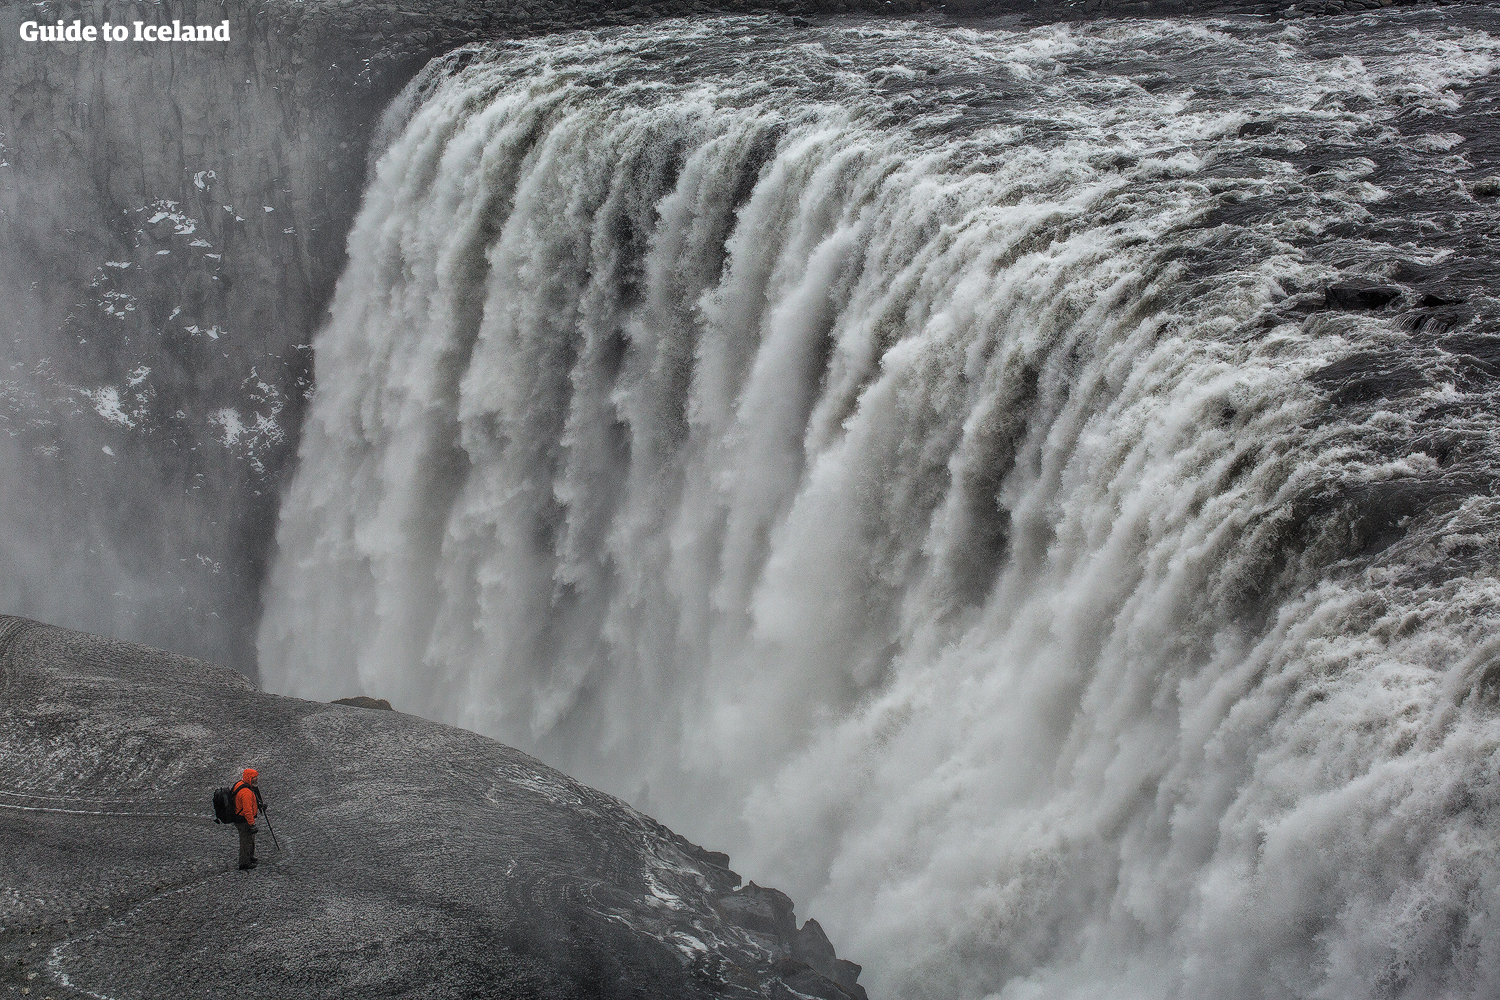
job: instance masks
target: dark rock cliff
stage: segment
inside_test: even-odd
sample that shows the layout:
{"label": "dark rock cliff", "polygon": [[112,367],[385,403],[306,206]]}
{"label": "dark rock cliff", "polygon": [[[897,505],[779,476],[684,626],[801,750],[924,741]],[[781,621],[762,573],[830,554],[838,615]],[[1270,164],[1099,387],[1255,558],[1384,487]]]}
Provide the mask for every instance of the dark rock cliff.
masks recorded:
{"label": "dark rock cliff", "polygon": [[[366,138],[388,93],[377,90],[358,54],[247,5],[91,3],[0,7],[0,185],[0,313],[6,316],[0,371],[0,468],[0,534],[13,541],[4,547],[0,606],[160,642],[252,670],[256,591],[272,528],[280,474],[294,450],[301,406],[312,376],[308,342],[341,265],[346,229],[360,199]],[[19,41],[20,22],[52,15],[87,23],[231,21],[233,42],[225,44],[44,44]]]}
{"label": "dark rock cliff", "polygon": [[[42,996],[218,996],[227,973],[250,994],[271,997],[414,996],[591,998],[622,997],[864,998],[855,964],[839,960],[815,920],[798,927],[787,896],[751,883],[742,887],[726,856],[698,848],[642,814],[501,744],[407,715],[262,695],[235,672],[170,654],[0,615],[0,982]],[[235,779],[242,765],[258,767],[276,842],[263,819],[255,871],[237,870],[235,831],[212,823],[210,791]]]}

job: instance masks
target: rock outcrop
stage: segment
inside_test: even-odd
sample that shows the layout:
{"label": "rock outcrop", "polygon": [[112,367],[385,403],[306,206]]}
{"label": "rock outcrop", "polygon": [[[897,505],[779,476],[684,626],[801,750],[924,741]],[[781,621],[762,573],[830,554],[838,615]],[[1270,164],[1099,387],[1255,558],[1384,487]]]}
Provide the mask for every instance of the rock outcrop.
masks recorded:
{"label": "rock outcrop", "polygon": [[[175,655],[14,618],[0,617],[0,980],[38,996],[219,995],[227,969],[244,988],[260,996],[665,997],[863,998],[856,965],[839,960],[815,921],[798,926],[786,895],[751,884],[742,887],[724,855],[700,849],[633,809],[492,740],[410,716],[264,695],[233,671]],[[238,871],[234,830],[212,823],[211,788],[229,783],[244,765],[257,766],[270,809],[258,842],[259,869]]]}

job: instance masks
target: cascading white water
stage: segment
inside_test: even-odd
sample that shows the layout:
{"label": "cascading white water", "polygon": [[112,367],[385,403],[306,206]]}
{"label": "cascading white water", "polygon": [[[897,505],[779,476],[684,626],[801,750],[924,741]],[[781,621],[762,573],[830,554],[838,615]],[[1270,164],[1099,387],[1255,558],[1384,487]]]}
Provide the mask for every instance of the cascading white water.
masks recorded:
{"label": "cascading white water", "polygon": [[[1455,471],[1411,441],[1434,422],[1480,444],[1465,479],[1497,453],[1483,398],[1440,383],[1397,403],[1336,407],[1317,375],[1338,359],[1409,336],[1380,315],[1275,310],[1347,270],[1444,255],[1352,233],[1386,197],[1374,158],[1405,155],[1394,117],[1455,107],[1453,87],[1489,72],[1500,46],[1487,32],[1414,16],[1365,31],[1356,54],[1320,54],[1302,27],[1124,21],[1020,30],[854,24],[802,32],[754,18],[680,22],[467,50],[436,63],[394,108],[328,325],[315,341],[318,386],[281,524],[259,642],[264,685],[317,699],[366,692],[521,746],[733,856],[739,871],[788,890],[883,997],[1309,997],[1478,995],[1500,979],[1500,725],[1495,721],[1496,583],[1480,558],[1500,509],[1487,487],[1415,512],[1398,541],[1371,542],[1367,508],[1393,483],[1439,492]],[[1297,158],[1312,145],[1336,153],[1315,172]]]}

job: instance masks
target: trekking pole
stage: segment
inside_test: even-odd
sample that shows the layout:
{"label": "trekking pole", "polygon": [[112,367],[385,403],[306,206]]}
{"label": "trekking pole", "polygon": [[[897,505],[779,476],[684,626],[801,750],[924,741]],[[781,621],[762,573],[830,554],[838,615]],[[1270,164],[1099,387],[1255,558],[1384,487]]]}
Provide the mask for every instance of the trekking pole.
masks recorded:
{"label": "trekking pole", "polygon": [[255,789],[255,794],[260,811],[265,815],[267,827],[271,834],[276,849],[279,853],[279,841],[276,837],[275,833],[270,821],[268,808],[260,794],[258,789]]}
{"label": "trekking pole", "polygon": [[279,853],[279,842],[276,836],[274,829],[269,818],[269,813],[267,808],[262,802],[261,806],[262,812],[265,817],[267,827],[271,834],[273,839],[273,844]]}

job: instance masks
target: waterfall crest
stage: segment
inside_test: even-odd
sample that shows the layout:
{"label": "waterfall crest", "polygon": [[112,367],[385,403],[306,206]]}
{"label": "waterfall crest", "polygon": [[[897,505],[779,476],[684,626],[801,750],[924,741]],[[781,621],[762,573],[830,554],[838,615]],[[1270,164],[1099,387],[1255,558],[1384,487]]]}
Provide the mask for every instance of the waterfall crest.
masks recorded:
{"label": "waterfall crest", "polygon": [[1476,386],[1433,378],[1401,396],[1340,395],[1330,370],[1410,336],[1390,316],[1323,308],[1323,287],[1397,256],[1430,264],[1443,252],[1362,231],[1393,192],[1375,162],[1402,149],[1392,107],[1444,109],[1496,60],[1489,34],[1398,22],[1358,55],[1320,56],[1305,28],[1122,21],[1022,30],[855,24],[801,34],[762,19],[710,19],[461,50],[432,65],[393,112],[327,326],[315,340],[317,385],[279,531],[258,649],[267,689],[317,699],[363,693],[509,741],[731,853],[744,873],[787,888],[866,972],[872,996],[1464,996],[1500,979],[1497,801],[1494,420]]}

